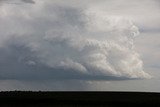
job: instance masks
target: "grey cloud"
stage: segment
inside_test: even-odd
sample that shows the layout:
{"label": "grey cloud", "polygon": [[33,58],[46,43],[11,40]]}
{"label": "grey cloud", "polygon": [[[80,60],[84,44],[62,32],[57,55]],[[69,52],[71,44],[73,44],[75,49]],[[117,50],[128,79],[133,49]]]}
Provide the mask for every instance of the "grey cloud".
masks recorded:
{"label": "grey cloud", "polygon": [[142,33],[160,33],[160,27],[154,28],[148,28],[142,27],[144,28],[139,28],[139,31]]}
{"label": "grey cloud", "polygon": [[[5,37],[6,41],[2,39],[2,47],[10,43],[9,40],[12,42],[14,37],[17,43],[29,48],[32,52],[31,54],[41,63],[47,66],[57,70],[62,68],[68,70],[68,69],[80,73],[88,75],[105,75],[106,77],[110,76],[132,78],[149,78],[149,75],[143,71],[142,62],[138,55],[134,50],[133,38],[138,34],[138,29],[131,22],[124,18],[118,17],[111,17],[105,14],[100,14],[102,12],[96,11],[90,11],[90,9],[84,10],[80,8],[71,7],[63,6],[53,6],[49,3],[44,3],[43,8],[39,8],[39,10],[32,10],[32,8],[27,10],[19,9],[19,7],[8,7],[14,14],[13,14],[5,20],[2,16],[3,21],[0,23],[4,23],[3,29],[1,29],[1,35]],[[17,55],[19,54],[15,52],[11,52]],[[124,66],[128,66],[128,68],[124,69]],[[18,10],[15,13],[14,9]],[[23,13],[28,14],[23,16]],[[11,15],[8,12],[7,14],[7,15]],[[105,25],[109,22],[108,26]],[[101,15],[104,17],[99,17]],[[43,14],[39,13],[43,12]]]}
{"label": "grey cloud", "polygon": [[[54,1],[50,0],[42,1],[35,0],[35,4],[36,5],[16,6],[4,5],[0,7],[0,12],[2,13],[0,16],[0,34],[1,38],[0,43],[0,65],[1,69],[0,80],[11,80],[28,81],[33,80],[35,81],[50,80],[54,82],[67,80],[88,81],[114,81],[148,78],[152,77],[149,74],[143,71],[143,62],[140,57],[138,52],[135,49],[135,45],[133,41],[139,33],[138,29],[130,19],[131,11],[135,11],[139,10],[139,6],[133,10],[127,11],[125,2],[118,2],[114,5],[112,1],[105,2],[103,1],[99,2],[95,1],[91,3],[89,1],[85,2],[81,2],[79,6],[73,6],[74,2]],[[142,17],[138,20],[134,17],[137,25],[140,26],[143,24]],[[34,3],[32,0],[21,0],[26,3]],[[137,3],[132,2],[129,6],[137,6]],[[121,10],[115,11],[121,7],[125,7]],[[141,30],[141,26],[139,31],[143,31],[143,25]],[[109,6],[114,8],[106,8]]]}
{"label": "grey cloud", "polygon": [[21,5],[23,1],[23,3],[35,4],[35,1],[33,0],[0,0],[1,3],[3,4],[7,4],[20,5]]}
{"label": "grey cloud", "polygon": [[[42,64],[33,56],[29,49],[23,46],[16,46],[12,44],[12,45],[5,47],[7,48],[1,49],[0,50],[0,65],[1,71],[0,80],[20,80],[24,81],[25,80],[29,81],[34,80],[34,81],[45,80],[61,81],[68,80],[87,80],[85,81],[91,80],[95,80],[102,81],[106,80],[110,81],[121,80],[127,80],[131,78],[123,77],[106,76],[98,75],[88,75],[77,72],[72,69],[67,69],[69,70],[63,69],[58,69],[49,67]],[[36,64],[32,66],[27,64],[26,62],[31,60],[36,62]]]}
{"label": "grey cloud", "polygon": [[28,3],[35,4],[35,1],[31,0],[22,0],[23,2]]}

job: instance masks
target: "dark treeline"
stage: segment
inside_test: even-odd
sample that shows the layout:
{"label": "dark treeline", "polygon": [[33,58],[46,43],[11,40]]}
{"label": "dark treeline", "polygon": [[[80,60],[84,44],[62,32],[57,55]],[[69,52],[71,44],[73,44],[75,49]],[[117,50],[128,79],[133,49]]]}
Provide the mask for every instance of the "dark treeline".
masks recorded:
{"label": "dark treeline", "polygon": [[157,105],[160,105],[160,93],[156,93],[138,92],[58,92],[38,91],[3,91],[1,92],[0,93],[0,106],[6,107],[10,106],[15,107],[21,106],[26,107],[33,107],[31,106],[37,107],[64,106],[107,106],[111,107],[122,106],[127,106],[131,107],[140,106],[154,106],[160,107]]}

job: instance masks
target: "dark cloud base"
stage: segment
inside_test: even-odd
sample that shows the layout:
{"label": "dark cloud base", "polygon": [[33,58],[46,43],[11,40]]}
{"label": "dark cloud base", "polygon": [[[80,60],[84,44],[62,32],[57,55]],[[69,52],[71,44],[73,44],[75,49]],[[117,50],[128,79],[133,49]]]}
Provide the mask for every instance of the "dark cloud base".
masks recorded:
{"label": "dark cloud base", "polygon": [[[103,80],[111,81],[116,80],[114,81],[123,80],[133,79],[135,78],[120,77],[110,76],[100,75],[84,74],[79,72],[72,69],[68,69],[68,70],[61,68],[62,69],[53,68],[46,66],[43,64],[39,63],[38,59],[37,59],[27,47],[21,45],[10,44],[4,48],[0,48],[0,66],[1,70],[0,79],[3,80],[11,79],[16,80],[36,80],[34,81],[41,80],[52,80],[56,81],[65,80],[92,80],[105,81]],[[25,62],[32,60],[36,62],[36,65],[30,65]]]}

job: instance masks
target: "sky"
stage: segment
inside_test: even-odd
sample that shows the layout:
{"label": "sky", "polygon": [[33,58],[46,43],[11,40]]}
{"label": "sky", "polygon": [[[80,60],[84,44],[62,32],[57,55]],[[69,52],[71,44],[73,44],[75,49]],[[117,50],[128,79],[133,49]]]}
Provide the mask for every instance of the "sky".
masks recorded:
{"label": "sky", "polygon": [[66,1],[62,0],[0,0],[0,78],[0,91],[15,90],[31,90],[35,91],[39,90],[44,91],[121,91],[137,91],[160,92],[159,82],[160,82],[160,33],[160,0],[100,0],[84,0],[86,1],[70,0]]}

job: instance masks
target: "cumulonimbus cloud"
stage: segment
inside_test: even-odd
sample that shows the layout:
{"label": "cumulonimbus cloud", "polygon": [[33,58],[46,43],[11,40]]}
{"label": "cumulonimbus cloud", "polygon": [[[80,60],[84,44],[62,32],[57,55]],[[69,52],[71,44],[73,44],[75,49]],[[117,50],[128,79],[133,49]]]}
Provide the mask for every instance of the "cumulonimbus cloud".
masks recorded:
{"label": "cumulonimbus cloud", "polygon": [[[111,16],[106,14],[99,11],[93,11],[87,8],[83,9],[79,7],[71,7],[54,4],[50,2],[43,2],[37,1],[36,4],[27,6],[10,6],[4,5],[0,7],[0,12],[2,13],[0,16],[0,35],[2,39],[0,41],[0,48],[7,48],[8,44],[22,45],[28,48],[30,52],[28,56],[35,57],[26,61],[25,59],[27,65],[35,66],[40,63],[44,66],[46,66],[54,69],[62,69],[67,72],[73,71],[79,73],[83,75],[104,76],[111,76],[116,78],[120,77],[133,78],[150,78],[150,75],[143,71],[143,62],[140,58],[139,54],[135,51],[134,46],[134,38],[139,35],[138,28],[129,20],[123,17]],[[22,58],[18,58],[17,61],[25,61],[20,59]]]}

